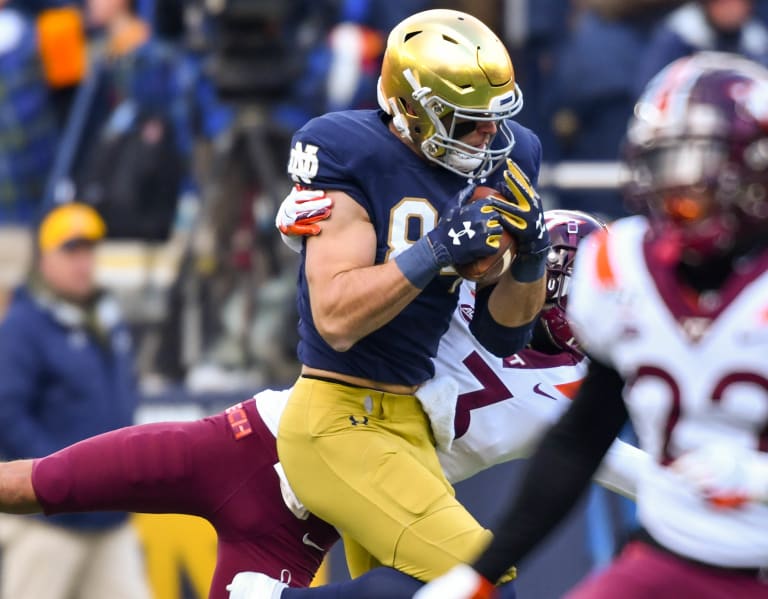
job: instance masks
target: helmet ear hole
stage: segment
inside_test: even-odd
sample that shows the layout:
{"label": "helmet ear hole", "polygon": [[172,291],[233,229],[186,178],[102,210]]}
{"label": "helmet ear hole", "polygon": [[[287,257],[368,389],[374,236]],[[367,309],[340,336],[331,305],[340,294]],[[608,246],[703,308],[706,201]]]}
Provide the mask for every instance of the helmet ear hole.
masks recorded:
{"label": "helmet ear hole", "polygon": [[392,97],[387,98],[381,84],[381,78],[379,78],[379,83],[377,89],[377,95],[380,106],[386,113],[392,116],[392,123],[395,128],[402,138],[412,141],[412,137],[409,128],[408,120],[401,110],[405,105],[401,98],[399,102]]}

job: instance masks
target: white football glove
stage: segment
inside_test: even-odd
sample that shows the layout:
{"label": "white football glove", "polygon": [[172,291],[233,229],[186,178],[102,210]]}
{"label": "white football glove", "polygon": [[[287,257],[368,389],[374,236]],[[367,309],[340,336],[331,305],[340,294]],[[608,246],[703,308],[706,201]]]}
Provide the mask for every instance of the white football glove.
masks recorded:
{"label": "white football glove", "polygon": [[713,505],[722,508],[738,508],[751,501],[768,503],[768,456],[759,452],[731,445],[721,444],[707,445],[683,455],[670,465],[671,469],[678,474],[703,497]]}
{"label": "white football glove", "polygon": [[333,203],[332,199],[326,196],[323,190],[302,189],[296,184],[282,202],[276,214],[275,223],[281,234],[283,240],[286,245],[296,252],[300,252],[302,245],[302,237],[308,235],[317,235],[322,231],[318,222],[326,219],[330,216]]}
{"label": "white football glove", "polygon": [[496,595],[496,587],[486,579],[479,575],[471,566],[464,564],[456,566],[443,575],[431,581],[414,594],[413,599],[493,599]]}

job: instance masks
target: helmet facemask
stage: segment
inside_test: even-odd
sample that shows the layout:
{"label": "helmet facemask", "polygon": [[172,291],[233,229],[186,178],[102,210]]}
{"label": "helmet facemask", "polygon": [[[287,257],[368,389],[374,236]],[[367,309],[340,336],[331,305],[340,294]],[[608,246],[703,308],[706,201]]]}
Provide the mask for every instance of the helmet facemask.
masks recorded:
{"label": "helmet facemask", "polygon": [[566,317],[566,311],[569,285],[579,242],[589,234],[607,228],[602,221],[585,212],[573,210],[547,210],[545,214],[545,220],[552,242],[547,258],[546,267],[546,294],[544,306],[540,314],[539,321],[541,327],[545,332],[550,343],[560,350],[581,357],[583,353]]}
{"label": "helmet facemask", "polygon": [[[515,145],[515,137],[507,120],[521,111],[523,102],[521,89],[516,84],[514,92],[493,99],[496,106],[489,109],[474,109],[459,106],[435,95],[426,87],[418,87],[412,72],[405,70],[403,75],[413,88],[412,101],[390,99],[382,103],[382,95],[379,93],[379,101],[385,111],[392,115],[395,126],[403,138],[415,143],[417,139],[423,139],[417,146],[425,158],[457,174],[475,179],[484,179],[504,162]],[[482,149],[463,142],[461,138],[472,132],[479,123],[493,122],[498,132],[489,137]],[[499,134],[504,142],[496,148],[490,149],[494,140]],[[422,129],[428,129],[433,132],[425,136]],[[425,128],[420,121],[428,120],[429,125]]]}
{"label": "helmet facemask", "polygon": [[582,355],[579,345],[573,333],[566,317],[568,287],[573,268],[576,248],[568,245],[559,245],[550,247],[547,258],[546,271],[546,299],[540,314],[540,322],[546,333],[551,343],[561,350],[578,355]]}
{"label": "helmet facemask", "polygon": [[628,129],[624,152],[630,176],[624,191],[631,209],[648,215],[652,231],[664,241],[666,255],[695,265],[710,257],[725,256],[767,232],[768,222],[768,72],[743,58],[726,54],[702,53],[696,56],[676,61],[654,79],[639,100]]}
{"label": "helmet facemask", "polygon": [[733,210],[733,199],[739,195],[740,177],[727,159],[727,145],[722,141],[704,138],[683,138],[662,143],[642,151],[629,162],[631,196],[640,211],[648,214],[654,233],[674,240],[691,258],[708,256],[725,251],[734,244],[739,222]]}
{"label": "helmet facemask", "polygon": [[[495,98],[497,105],[509,104],[507,108],[500,107],[494,110],[480,110],[465,108],[452,104],[435,96],[429,97],[423,105],[425,111],[434,127],[434,133],[422,141],[420,148],[426,158],[457,174],[469,175],[477,179],[485,178],[505,161],[515,144],[515,138],[507,119],[517,114],[522,106],[522,94],[515,84],[515,94],[506,98]],[[482,149],[466,143],[461,139],[477,128],[479,123],[495,123],[497,133],[489,136]],[[496,148],[490,149],[494,140],[499,134],[504,142]]]}

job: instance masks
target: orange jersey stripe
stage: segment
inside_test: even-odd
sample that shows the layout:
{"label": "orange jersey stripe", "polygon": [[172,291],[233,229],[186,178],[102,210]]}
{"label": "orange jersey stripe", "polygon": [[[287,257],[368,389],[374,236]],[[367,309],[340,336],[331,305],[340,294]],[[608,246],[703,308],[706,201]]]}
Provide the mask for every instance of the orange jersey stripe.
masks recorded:
{"label": "orange jersey stripe", "polygon": [[564,395],[570,399],[574,398],[581,384],[583,379],[579,379],[574,381],[569,382],[555,385],[555,388]]}
{"label": "orange jersey stripe", "polygon": [[614,271],[611,264],[609,252],[609,240],[607,231],[601,231],[595,235],[594,243],[598,244],[595,256],[595,270],[598,280],[603,287],[613,287],[616,283],[616,279]]}

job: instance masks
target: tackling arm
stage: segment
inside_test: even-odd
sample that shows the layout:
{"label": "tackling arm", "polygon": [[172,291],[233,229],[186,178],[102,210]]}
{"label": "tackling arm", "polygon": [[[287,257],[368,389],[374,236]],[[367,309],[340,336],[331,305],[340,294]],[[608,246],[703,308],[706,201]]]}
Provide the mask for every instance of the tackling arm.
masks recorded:
{"label": "tackling arm", "polygon": [[513,564],[518,562],[550,532],[567,514],[588,485],[602,458],[628,418],[622,397],[623,381],[613,369],[593,361],[574,401],[561,419],[546,435],[532,458],[518,495],[502,519],[492,543],[476,563],[475,569],[488,580],[495,581]]}

